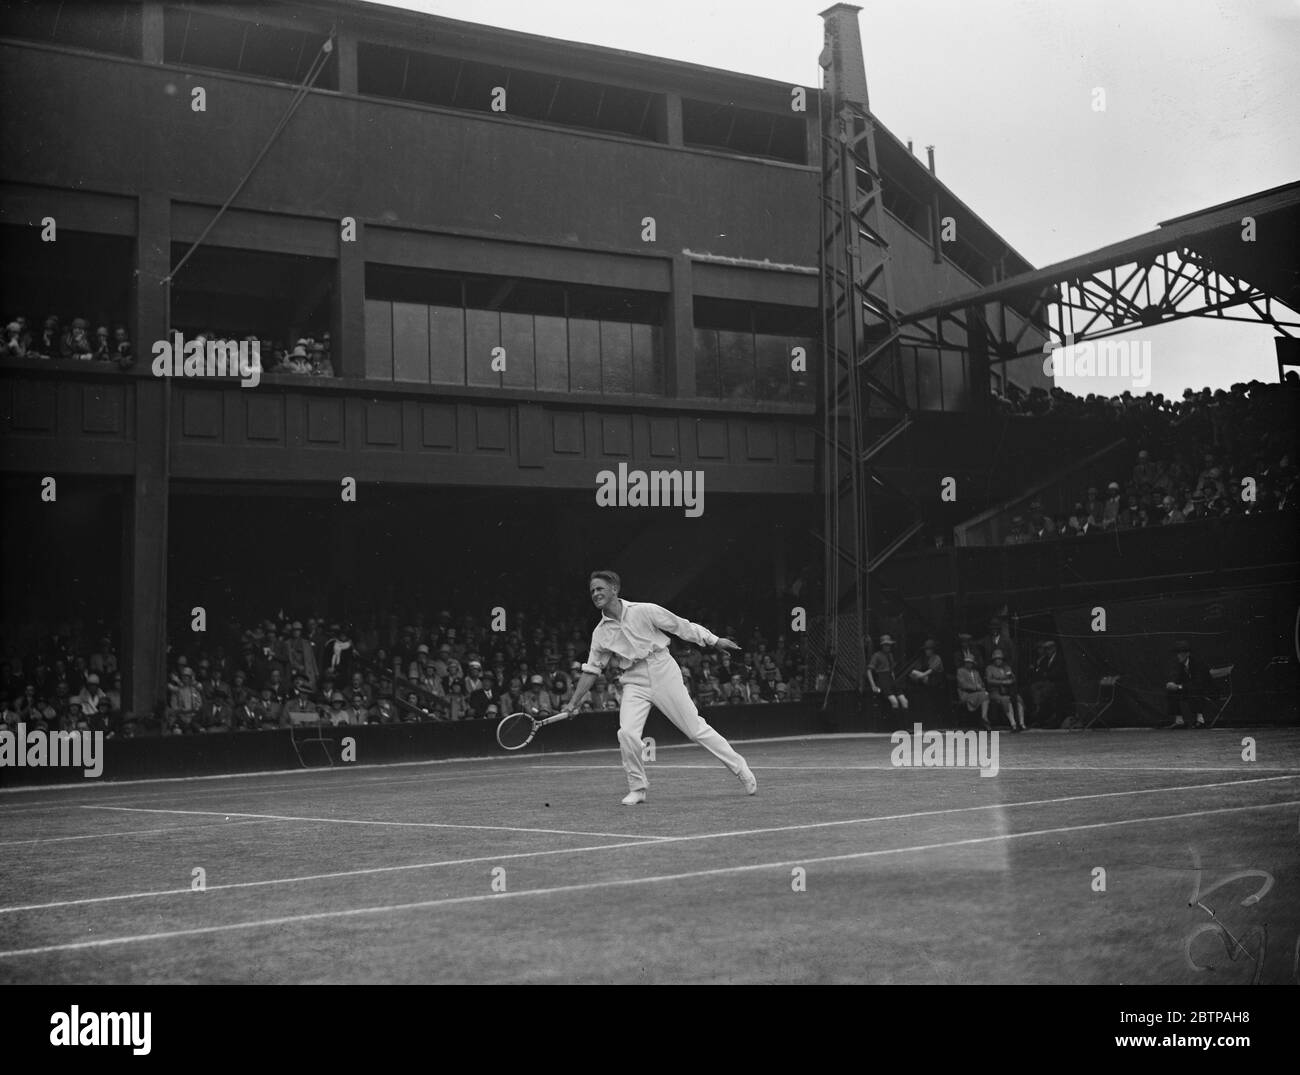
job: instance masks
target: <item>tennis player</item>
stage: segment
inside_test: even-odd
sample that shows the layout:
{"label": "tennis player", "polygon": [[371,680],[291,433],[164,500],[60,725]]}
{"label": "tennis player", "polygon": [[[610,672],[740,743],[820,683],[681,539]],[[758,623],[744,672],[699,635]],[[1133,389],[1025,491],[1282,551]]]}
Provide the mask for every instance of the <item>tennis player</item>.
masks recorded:
{"label": "tennis player", "polygon": [[590,689],[611,661],[620,672],[619,681],[622,693],[618,739],[630,791],[621,803],[630,806],[645,803],[648,784],[642,754],[642,733],[652,704],[689,738],[709,751],[738,778],[749,795],[756,793],[757,782],[742,756],[700,716],[683,683],[680,667],[670,654],[668,632],[695,644],[724,650],[739,650],[739,645],[652,603],[626,601],[620,598],[621,580],[616,572],[604,570],[591,574],[588,587],[593,604],[603,615],[593,632],[590,652],[566,709],[576,713]]}

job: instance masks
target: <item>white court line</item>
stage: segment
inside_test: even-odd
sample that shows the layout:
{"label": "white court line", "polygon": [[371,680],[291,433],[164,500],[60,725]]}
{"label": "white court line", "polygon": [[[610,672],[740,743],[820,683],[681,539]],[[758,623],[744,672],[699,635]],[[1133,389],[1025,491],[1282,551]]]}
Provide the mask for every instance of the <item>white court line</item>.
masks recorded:
{"label": "white court line", "polygon": [[[569,854],[573,854],[723,838],[773,834],[794,831],[976,812],[1022,806],[1056,805],[1088,799],[1185,790],[1294,779],[1290,777],[1268,777],[1254,780],[1171,788],[1144,789],[1005,804],[999,803],[777,827],[670,837],[638,838],[625,842],[584,847],[521,852],[394,866],[377,867],[310,875],[207,886],[209,891],[259,887],[423,869]],[[41,904],[0,907],[0,914],[179,894],[188,896],[192,891],[186,888],[85,898]]]}
{"label": "white court line", "polygon": [[[138,830],[124,830],[113,832],[100,832],[83,835],[39,838],[9,841],[0,841],[0,847],[4,847],[97,839],[112,837],[152,835],[195,830],[216,830],[228,826],[207,824],[208,825],[182,825],[165,828]],[[267,820],[257,819],[231,822],[231,825],[250,825],[271,823]]]}
{"label": "white court line", "polygon": [[659,836],[510,826],[356,819],[257,814],[231,811],[209,811],[101,805],[81,805],[79,809],[147,813],[250,818],[271,821],[344,824],[350,825],[475,830],[599,837],[647,841],[662,841],[670,838]]}
{"label": "white court line", "polygon": [[[1002,764],[998,773],[1030,771],[1066,772],[1081,771],[1114,772],[1178,772],[1182,773],[1213,772],[1267,772],[1300,773],[1300,766],[1260,766],[1243,762],[1242,766],[1204,767],[1117,766],[1025,766]],[[973,772],[972,767],[948,766],[841,765],[774,765],[754,764],[749,766],[753,770],[863,771],[913,771],[919,769],[937,772]],[[605,770],[622,768],[617,762],[604,765],[539,765],[534,768],[561,770]],[[647,763],[652,769],[693,769],[710,770],[718,768],[716,764],[702,763],[697,764]]]}
{"label": "white court line", "polygon": [[543,896],[646,884],[669,882],[787,867],[793,864],[804,866],[977,845],[1005,840],[1061,834],[1118,826],[1184,819],[1252,810],[1300,806],[1300,800],[1288,802],[1225,808],[1146,818],[1126,819],[910,846],[811,858],[799,858],[657,876],[599,881],[537,889],[480,894],[400,904],[321,912],[196,928],[4,951],[0,951],[0,958],[9,958],[220,933],[333,919],[392,913],[531,896]]}
{"label": "white court line", "polygon": [[[254,780],[275,776],[302,776],[327,775],[337,778],[356,772],[379,772],[391,768],[490,762],[517,764],[549,758],[617,752],[619,748],[614,746],[526,754],[488,755],[365,764],[344,768],[289,769],[176,777],[164,777],[127,780],[11,787],[0,787],[0,795],[83,790],[97,792],[101,790],[141,785],[152,786],[168,783],[246,779]],[[891,732],[840,732],[745,738],[736,738],[734,742],[748,744],[814,743],[827,741],[890,738]],[[1208,734],[1240,730],[1290,732],[1294,729],[1272,725],[1209,729]],[[1070,729],[1033,729],[1042,736],[1076,734]],[[695,748],[694,742],[659,744],[658,750]],[[1107,729],[1111,732],[1163,732],[1160,728]],[[27,805],[65,804],[66,800],[58,799]],[[10,810],[0,809],[0,816],[7,816]]]}

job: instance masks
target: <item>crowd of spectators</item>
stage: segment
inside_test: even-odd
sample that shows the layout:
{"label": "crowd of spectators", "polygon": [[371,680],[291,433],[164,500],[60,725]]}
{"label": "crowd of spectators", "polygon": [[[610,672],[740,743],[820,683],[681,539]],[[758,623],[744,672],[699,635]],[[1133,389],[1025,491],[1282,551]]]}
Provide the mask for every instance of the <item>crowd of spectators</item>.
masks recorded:
{"label": "crowd of spectators", "polygon": [[[591,618],[535,623],[521,612],[512,631],[493,632],[470,617],[454,618],[446,610],[430,620],[419,614],[403,626],[394,615],[359,629],[324,618],[291,619],[283,613],[249,628],[229,623],[204,641],[168,649],[166,702],[151,714],[123,712],[118,657],[108,634],[87,647],[73,634],[47,638],[31,659],[14,658],[4,663],[4,722],[52,730],[86,729],[127,736],[275,729],[299,722],[341,724],[490,720],[517,710],[557,713],[572,694],[590,643]],[[771,641],[755,627],[740,654],[707,652],[683,642],[673,646],[688,691],[700,706],[799,701],[805,668],[797,636],[776,635]],[[599,680],[581,709],[618,710],[622,697],[613,674]]]}
{"label": "crowd of spectators", "polygon": [[[1004,545],[1232,516],[1268,513],[1295,508],[1297,475],[1294,441],[1300,384],[1291,376],[1281,384],[1235,384],[1230,391],[1187,390],[1181,402],[1168,403],[1159,395],[1117,397],[1102,404],[1123,426],[1133,452],[1117,466],[1121,472],[1066,497],[1061,490],[1045,490],[1024,514],[1014,515]],[[1073,505],[1069,510],[1044,510],[1044,502]],[[1099,404],[1089,396],[1089,412]]]}
{"label": "crowd of spectators", "polygon": [[57,314],[46,316],[39,329],[22,315],[15,316],[6,323],[4,349],[5,358],[48,359],[66,359],[111,364],[123,369],[129,368],[135,362],[133,350],[126,326],[120,322],[97,325],[92,331],[90,322],[84,317],[75,317],[65,324]]}
{"label": "crowd of spectators", "polygon": [[[4,357],[43,360],[64,359],[110,363],[123,370],[132,367],[137,359],[125,324],[117,321],[92,327],[84,317],[75,317],[65,324],[58,314],[50,314],[38,329],[23,315],[12,317],[5,326]],[[257,344],[263,372],[318,377],[334,377],[330,332],[302,336],[290,347],[284,341],[250,335],[241,339],[207,330],[192,333],[179,329],[187,341]]]}

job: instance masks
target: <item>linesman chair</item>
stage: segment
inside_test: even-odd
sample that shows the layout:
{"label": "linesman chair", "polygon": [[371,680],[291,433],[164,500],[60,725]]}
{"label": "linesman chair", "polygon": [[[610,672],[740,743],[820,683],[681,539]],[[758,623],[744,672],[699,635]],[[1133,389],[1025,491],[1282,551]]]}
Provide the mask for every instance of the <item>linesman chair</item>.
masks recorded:
{"label": "linesman chair", "polygon": [[1208,723],[1208,727],[1212,728],[1227,709],[1233,697],[1233,683],[1232,676],[1235,665],[1231,664],[1224,666],[1210,669],[1210,676],[1216,687],[1215,700],[1218,706],[1217,710],[1213,717]]}
{"label": "linesman chair", "polygon": [[[1078,702],[1076,708],[1083,710],[1090,715],[1083,725],[1083,730],[1088,730],[1101,721],[1103,716],[1111,709],[1117,699],[1117,689],[1120,679],[1118,675],[1104,676],[1099,680],[1097,698],[1091,702]],[[1102,726],[1106,726],[1102,721]]]}
{"label": "linesman chair", "polygon": [[322,725],[319,713],[292,710],[288,712],[290,740],[300,764],[304,769],[309,767],[303,756],[301,747],[313,743],[319,744],[324,753],[329,767],[333,767],[334,763],[330,749],[330,740],[325,734],[326,725]]}

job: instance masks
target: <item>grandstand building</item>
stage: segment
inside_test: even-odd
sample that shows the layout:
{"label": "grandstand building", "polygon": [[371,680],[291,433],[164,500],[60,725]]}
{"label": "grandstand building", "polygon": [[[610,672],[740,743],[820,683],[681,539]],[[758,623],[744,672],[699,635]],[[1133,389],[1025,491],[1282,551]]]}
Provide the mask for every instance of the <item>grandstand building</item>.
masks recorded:
{"label": "grandstand building", "polygon": [[[9,616],[35,623],[56,607],[122,621],[133,705],[150,706],[161,682],[163,592],[174,632],[197,605],[218,616],[277,586],[283,602],[326,599],[353,608],[409,585],[459,579],[466,549],[507,586],[511,568],[493,532],[500,517],[534,517],[534,540],[581,572],[592,547],[625,564],[658,545],[671,556],[646,562],[636,587],[668,599],[737,545],[779,591],[801,558],[821,556],[806,534],[819,516],[820,345],[818,89],[353,2],[218,5],[146,3],[5,5],[1,56],[6,154],[3,163],[4,309],[37,325],[49,314],[124,325],[137,355],[132,367],[16,357],[6,362],[3,455],[8,507],[31,522],[5,551]],[[898,140],[878,138],[899,302],[912,308],[1023,272],[1030,266]],[[298,339],[328,340],[329,379],[268,370],[254,389],[223,379],[154,377],[152,343],[213,332],[291,353]],[[709,507],[697,520],[661,512],[614,523],[593,507],[597,474],[623,463],[632,470],[702,470]],[[982,403],[989,370],[911,350],[898,365],[898,385],[919,411],[967,411]],[[38,499],[43,476],[57,479],[60,526]],[[358,504],[335,508],[343,479],[356,479]],[[959,241],[940,244],[937,220],[955,217]]]}

